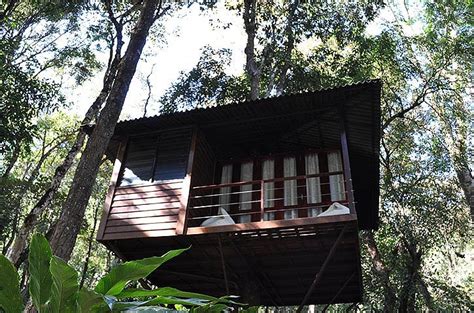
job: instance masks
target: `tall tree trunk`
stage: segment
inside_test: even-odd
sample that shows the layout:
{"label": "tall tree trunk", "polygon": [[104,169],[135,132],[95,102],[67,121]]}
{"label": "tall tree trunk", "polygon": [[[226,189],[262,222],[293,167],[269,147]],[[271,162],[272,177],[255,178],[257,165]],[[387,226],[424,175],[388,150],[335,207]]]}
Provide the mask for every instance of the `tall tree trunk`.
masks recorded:
{"label": "tall tree trunk", "polygon": [[396,303],[396,296],[390,281],[389,271],[382,259],[379,251],[372,231],[368,231],[361,234],[362,239],[366,245],[372,262],[374,272],[380,279],[384,288],[384,312],[392,311],[395,307]]}
{"label": "tall tree trunk", "polygon": [[246,46],[244,51],[246,55],[246,68],[247,74],[250,80],[250,92],[249,96],[250,100],[256,100],[259,96],[259,86],[260,82],[261,70],[257,65],[255,53],[255,46],[256,24],[256,0],[244,0],[244,11],[243,16],[244,22],[244,26],[247,36],[247,41]]}
{"label": "tall tree trunk", "polygon": [[82,271],[80,282],[79,284],[79,288],[82,288],[84,284],[89,266],[94,240],[94,235],[95,235],[98,218],[98,214],[100,207],[101,207],[99,202],[97,202],[94,209],[93,220],[93,224],[91,229],[90,232],[88,240],[88,247],[87,252]]}
{"label": "tall tree trunk", "polygon": [[150,29],[154,21],[158,4],[162,1],[154,0],[148,0],[143,3],[139,18],[131,35],[127,49],[118,66],[117,74],[107,101],[99,116],[96,124],[86,146],[75,173],[73,181],[51,240],[51,246],[54,254],[66,260],[70,258],[78,234],[80,230],[86,207],[92,191],[93,183],[96,178],[102,157],[114,132],[115,127],[121,112],[131,81],[133,77]]}
{"label": "tall tree trunk", "polygon": [[295,13],[298,6],[299,2],[298,0],[290,1],[287,22],[285,29],[286,39],[285,47],[284,52],[285,58],[281,67],[277,83],[276,90],[276,95],[279,96],[283,94],[286,83],[287,74],[291,64],[291,55],[294,49],[295,40],[293,26],[294,28]]}
{"label": "tall tree trunk", "polygon": [[401,289],[400,293],[400,297],[398,312],[413,312],[415,304],[416,283],[420,280],[419,272],[421,264],[422,258],[422,252],[417,249],[416,244],[407,242],[405,239],[403,241],[405,248],[408,252],[409,256],[409,260],[407,262],[407,272],[404,283]]}
{"label": "tall tree trunk", "polygon": [[120,53],[122,45],[121,38],[121,34],[117,34],[117,44],[115,56],[109,69],[104,78],[104,84],[100,93],[86,113],[77,134],[75,141],[61,164],[56,169],[49,187],[38,201],[26,216],[13,244],[8,251],[7,256],[14,265],[18,268],[23,260],[22,256],[27,248],[27,243],[32,232],[36,225],[41,214],[49,207],[63,180],[81,149],[84,144],[87,135],[84,127],[90,124],[96,117],[102,105],[105,101],[109,93],[116,74],[118,65],[120,60]]}

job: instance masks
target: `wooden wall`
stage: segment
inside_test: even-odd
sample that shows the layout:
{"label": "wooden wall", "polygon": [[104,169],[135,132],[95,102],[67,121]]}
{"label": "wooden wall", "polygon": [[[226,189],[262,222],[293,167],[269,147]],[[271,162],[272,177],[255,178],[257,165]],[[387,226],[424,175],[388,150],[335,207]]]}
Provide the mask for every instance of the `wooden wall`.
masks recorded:
{"label": "wooden wall", "polygon": [[[148,136],[150,146],[156,147],[157,153],[152,161],[154,171],[148,176],[152,177],[150,182],[120,186],[122,174],[127,167],[127,154],[124,150],[117,158],[115,167],[120,169],[120,173],[112,178],[111,186],[115,186],[109,192],[108,199],[104,209],[104,213],[98,233],[98,240],[107,240],[150,237],[169,236],[175,235],[179,211],[186,205],[183,201],[183,182],[185,178],[192,133],[190,129],[168,130],[154,136]],[[136,162],[130,160],[134,167]],[[174,179],[165,179],[170,177]]]}

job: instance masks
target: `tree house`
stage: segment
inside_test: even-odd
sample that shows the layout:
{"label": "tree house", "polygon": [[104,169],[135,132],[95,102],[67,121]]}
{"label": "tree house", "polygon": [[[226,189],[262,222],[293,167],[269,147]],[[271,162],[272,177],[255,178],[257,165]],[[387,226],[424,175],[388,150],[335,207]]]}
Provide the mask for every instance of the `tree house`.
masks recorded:
{"label": "tree house", "polygon": [[232,104],[124,121],[118,124],[107,154],[115,163],[97,239],[125,260],[161,255],[168,250],[192,246],[189,250],[151,275],[149,279],[158,286],[167,286],[219,296],[230,294],[243,296],[245,301],[263,305],[289,305],[360,302],[362,297],[362,284],[358,230],[377,228],[379,192],[380,82],[375,80],[336,88]]}

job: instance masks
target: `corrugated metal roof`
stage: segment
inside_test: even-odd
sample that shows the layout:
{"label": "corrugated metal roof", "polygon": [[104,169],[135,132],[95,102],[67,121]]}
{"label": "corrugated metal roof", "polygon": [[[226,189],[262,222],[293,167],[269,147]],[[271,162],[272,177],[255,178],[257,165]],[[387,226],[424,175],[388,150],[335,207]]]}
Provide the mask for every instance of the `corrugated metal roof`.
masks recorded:
{"label": "corrugated metal roof", "polygon": [[235,106],[241,106],[247,104],[257,103],[266,100],[274,100],[278,101],[287,98],[303,95],[308,95],[324,91],[329,91],[342,88],[363,86],[369,84],[380,84],[380,79],[372,79],[371,80],[367,80],[350,83],[343,84],[335,86],[310,90],[296,93],[291,93],[279,96],[262,97],[258,99],[254,100],[247,100],[240,102],[235,102],[223,105],[214,104],[206,106],[198,106],[194,108],[188,108],[186,109],[168,113],[163,113],[145,117],[132,118],[128,119],[120,120],[118,124],[119,124],[137,121],[141,121],[153,119],[159,117],[178,114],[188,112],[192,112],[208,110],[214,108],[220,107]]}

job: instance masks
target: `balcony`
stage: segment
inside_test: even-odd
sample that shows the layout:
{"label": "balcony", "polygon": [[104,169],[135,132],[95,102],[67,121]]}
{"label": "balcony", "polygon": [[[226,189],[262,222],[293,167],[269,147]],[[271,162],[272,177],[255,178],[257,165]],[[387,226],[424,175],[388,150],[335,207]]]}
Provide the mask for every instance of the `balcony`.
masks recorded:
{"label": "balcony", "polygon": [[[345,187],[346,182],[342,171],[324,173],[228,183],[192,187],[186,218],[186,235],[193,235],[226,232],[254,232],[254,236],[261,236],[265,234],[272,234],[267,230],[322,224],[336,222],[352,221],[357,219],[353,205],[348,201],[349,197]],[[290,235],[302,235],[292,231]],[[282,236],[280,231],[276,236]]]}

